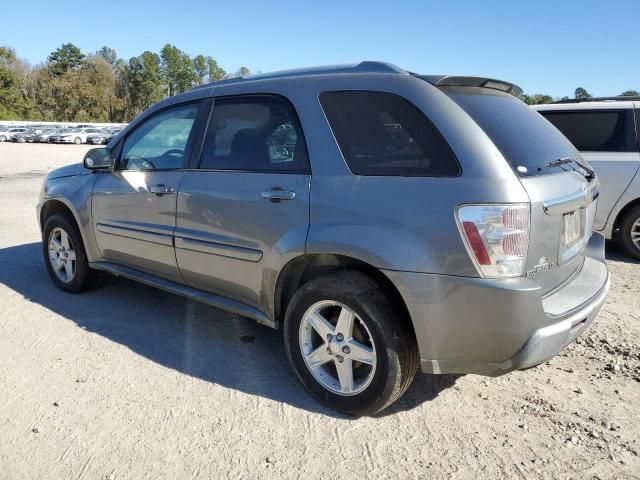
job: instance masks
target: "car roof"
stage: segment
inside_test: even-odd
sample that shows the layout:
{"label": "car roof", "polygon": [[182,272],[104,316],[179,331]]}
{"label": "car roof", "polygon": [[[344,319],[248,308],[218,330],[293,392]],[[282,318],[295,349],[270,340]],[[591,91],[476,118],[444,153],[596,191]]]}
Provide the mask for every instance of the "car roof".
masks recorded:
{"label": "car roof", "polygon": [[199,90],[243,83],[253,82],[257,83],[268,80],[279,80],[286,81],[294,78],[311,77],[319,75],[332,76],[362,74],[376,74],[409,75],[419,78],[437,86],[464,86],[481,87],[497,89],[517,96],[521,95],[522,89],[516,85],[505,81],[482,77],[451,75],[421,75],[401,68],[388,62],[376,61],[361,61],[363,62],[351,64],[320,66],[286,70],[256,74],[222,80],[199,86],[192,90]]}
{"label": "car roof", "polygon": [[564,101],[548,104],[532,105],[533,108],[540,111],[549,110],[557,111],[562,110],[589,110],[604,109],[611,110],[640,108],[640,101],[628,100],[623,100],[618,97],[614,99],[596,99],[585,101]]}

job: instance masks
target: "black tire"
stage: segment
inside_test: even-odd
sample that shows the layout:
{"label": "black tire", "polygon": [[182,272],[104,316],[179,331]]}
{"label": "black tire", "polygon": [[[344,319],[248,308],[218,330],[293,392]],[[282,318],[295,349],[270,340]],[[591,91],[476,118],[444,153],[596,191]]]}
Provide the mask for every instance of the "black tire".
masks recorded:
{"label": "black tire", "polygon": [[[371,415],[384,409],[398,399],[409,387],[418,369],[419,359],[417,345],[408,314],[385,294],[383,288],[373,279],[365,274],[356,271],[343,270],[306,282],[296,293],[287,307],[284,325],[284,338],[287,354],[295,372],[305,388],[318,400],[331,408],[354,416]],[[376,351],[376,366],[371,381],[363,391],[354,395],[346,396],[332,392],[316,380],[306,364],[301,350],[299,338],[300,325],[307,310],[313,305],[324,300],[331,300],[347,306],[358,316],[371,333],[371,339]]]}
{"label": "black tire", "polygon": [[637,260],[640,260],[640,239],[638,240],[638,244],[634,244],[632,234],[636,235],[640,234],[640,206],[636,206],[626,213],[620,224],[619,238],[618,239],[620,243],[623,247],[626,253]]}
{"label": "black tire", "polygon": [[[82,238],[74,220],[65,215],[58,214],[54,214],[46,220],[43,230],[43,239],[42,244],[44,261],[48,272],[55,285],[62,290],[71,293],[79,293],[87,290],[95,286],[101,278],[100,272],[93,270],[89,267],[85,250],[83,243]],[[75,263],[75,273],[71,281],[64,281],[55,273],[50,260],[49,241],[52,231],[57,228],[61,229],[68,235],[74,250],[76,258]]]}

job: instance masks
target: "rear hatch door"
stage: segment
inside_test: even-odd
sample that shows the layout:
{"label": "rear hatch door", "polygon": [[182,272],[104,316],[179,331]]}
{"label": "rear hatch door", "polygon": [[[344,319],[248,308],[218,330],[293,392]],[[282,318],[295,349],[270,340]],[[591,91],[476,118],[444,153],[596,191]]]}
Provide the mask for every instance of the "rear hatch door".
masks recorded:
{"label": "rear hatch door", "polygon": [[514,95],[493,88],[461,86],[448,86],[440,88],[471,116],[499,149],[526,190],[531,200],[531,214],[529,246],[524,275],[535,280],[545,292],[553,290],[567,281],[578,272],[583,263],[586,244],[591,235],[599,187],[597,179],[573,145],[551,124]]}

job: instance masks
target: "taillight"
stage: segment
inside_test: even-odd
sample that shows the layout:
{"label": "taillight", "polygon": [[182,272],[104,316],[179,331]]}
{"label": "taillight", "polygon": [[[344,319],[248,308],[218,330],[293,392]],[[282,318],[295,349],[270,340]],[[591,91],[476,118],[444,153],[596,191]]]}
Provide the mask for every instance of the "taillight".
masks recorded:
{"label": "taillight", "polygon": [[513,277],[521,276],[524,272],[529,240],[530,209],[528,204],[512,204],[510,205],[465,205],[458,208],[456,213],[458,225],[467,250],[482,277],[498,278]]}

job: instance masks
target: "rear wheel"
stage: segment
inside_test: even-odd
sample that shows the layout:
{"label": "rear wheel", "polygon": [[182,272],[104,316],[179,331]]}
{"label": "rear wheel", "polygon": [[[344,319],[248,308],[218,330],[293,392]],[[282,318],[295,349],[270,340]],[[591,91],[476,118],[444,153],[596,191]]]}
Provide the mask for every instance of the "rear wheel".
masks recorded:
{"label": "rear wheel", "polygon": [[636,206],[626,213],[620,224],[620,235],[619,240],[627,253],[634,258],[640,260],[640,206]]}
{"label": "rear wheel", "polygon": [[334,409],[356,416],[373,414],[387,407],[404,393],[415,376],[419,361],[416,342],[406,314],[383,293],[380,284],[361,272],[342,271],[337,273],[314,279],[302,286],[292,299],[287,309],[284,328],[285,344],[288,356],[298,377],[307,390],[321,402]]}
{"label": "rear wheel", "polygon": [[43,232],[43,253],[45,262],[49,275],[58,288],[71,293],[79,293],[92,287],[100,277],[100,274],[89,267],[86,254],[80,233],[74,222],[64,215],[54,214],[46,220]]}
{"label": "rear wheel", "polygon": [[5,135],[0,135],[0,142],[4,142],[8,139],[7,138]]}

